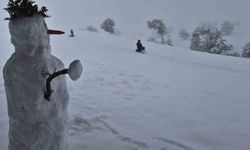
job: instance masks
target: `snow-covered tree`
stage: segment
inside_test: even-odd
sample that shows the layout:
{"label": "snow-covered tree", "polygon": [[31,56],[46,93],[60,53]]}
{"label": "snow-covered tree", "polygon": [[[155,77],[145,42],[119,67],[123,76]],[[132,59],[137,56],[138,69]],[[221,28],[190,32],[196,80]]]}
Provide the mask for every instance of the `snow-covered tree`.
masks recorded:
{"label": "snow-covered tree", "polygon": [[221,26],[221,31],[222,35],[226,36],[231,35],[234,29],[234,27],[233,23],[229,22],[230,21],[225,21]]}
{"label": "snow-covered tree", "polygon": [[88,26],[86,29],[87,31],[94,32],[98,32],[98,29],[92,26]]}
{"label": "snow-covered tree", "polygon": [[236,57],[240,57],[241,55],[237,52],[233,52],[231,53],[227,53],[224,55]]}
{"label": "snow-covered tree", "polygon": [[190,34],[184,29],[183,29],[179,31],[179,37],[183,40],[188,40],[190,36]]}
{"label": "snow-covered tree", "polygon": [[243,48],[242,57],[249,58],[250,58],[250,42],[249,42],[246,44],[245,45]]}
{"label": "snow-covered tree", "polygon": [[169,35],[165,36],[168,38],[162,42],[164,43],[161,44],[170,45],[168,46],[173,46],[173,42]]}
{"label": "snow-covered tree", "polygon": [[227,40],[223,39],[222,34],[217,28],[209,24],[205,24],[207,25],[203,25],[195,29],[195,30],[192,35],[190,49],[192,50],[201,51],[218,54],[223,54],[227,52],[228,50],[232,50],[234,46],[226,44]]}
{"label": "snow-covered tree", "polygon": [[[160,35],[161,40],[161,44],[165,44],[172,45],[172,40],[171,40],[169,35],[168,34],[167,29],[163,21],[164,20],[158,19],[153,19],[152,21],[148,21],[147,24],[148,28],[151,29],[155,30],[156,31],[158,35]],[[164,37],[168,38],[167,39],[166,41]]]}
{"label": "snow-covered tree", "polygon": [[104,21],[101,26],[101,30],[102,29],[107,32],[111,34],[114,34],[115,32],[114,28],[115,24],[115,21],[109,18],[108,18],[105,20]]}

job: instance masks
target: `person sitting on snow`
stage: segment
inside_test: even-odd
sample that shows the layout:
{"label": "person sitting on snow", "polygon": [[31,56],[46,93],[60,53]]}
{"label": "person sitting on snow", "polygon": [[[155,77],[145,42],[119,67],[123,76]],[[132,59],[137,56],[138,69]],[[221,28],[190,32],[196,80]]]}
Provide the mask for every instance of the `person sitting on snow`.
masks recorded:
{"label": "person sitting on snow", "polygon": [[138,40],[137,45],[136,43],[137,47],[136,52],[144,52],[145,51],[145,47],[142,46],[144,45],[142,45],[140,40]]}

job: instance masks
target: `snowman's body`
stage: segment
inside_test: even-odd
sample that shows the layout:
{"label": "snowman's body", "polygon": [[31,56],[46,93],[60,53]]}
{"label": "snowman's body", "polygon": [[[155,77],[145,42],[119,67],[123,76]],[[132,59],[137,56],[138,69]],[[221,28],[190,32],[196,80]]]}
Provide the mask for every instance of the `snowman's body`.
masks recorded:
{"label": "snowman's body", "polygon": [[56,70],[64,69],[63,63],[57,58],[51,55],[49,40],[49,36],[47,33],[47,28],[43,17],[39,16],[35,16],[33,17],[29,17],[21,18],[10,21],[9,26],[11,37],[11,42],[15,47],[15,51],[7,62],[3,70],[8,107],[9,123],[9,150],[67,150],[68,148],[67,138],[68,124],[68,112],[67,110],[69,98],[67,89],[65,76],[60,76],[56,78],[51,82],[51,85],[53,92],[48,102],[44,97],[44,93],[46,89],[46,80],[48,76],[47,73],[52,73]]}

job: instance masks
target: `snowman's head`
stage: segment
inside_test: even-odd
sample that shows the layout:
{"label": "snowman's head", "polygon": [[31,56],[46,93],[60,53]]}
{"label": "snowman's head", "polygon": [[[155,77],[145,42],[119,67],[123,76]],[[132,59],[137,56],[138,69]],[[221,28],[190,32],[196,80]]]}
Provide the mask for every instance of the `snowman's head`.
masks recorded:
{"label": "snowman's head", "polygon": [[37,15],[35,15],[31,17],[23,17],[10,20],[9,25],[9,30],[11,37],[11,41],[15,48],[16,53],[18,53],[32,56],[33,57],[46,56],[50,55],[50,38],[48,32],[47,26],[43,16]]}

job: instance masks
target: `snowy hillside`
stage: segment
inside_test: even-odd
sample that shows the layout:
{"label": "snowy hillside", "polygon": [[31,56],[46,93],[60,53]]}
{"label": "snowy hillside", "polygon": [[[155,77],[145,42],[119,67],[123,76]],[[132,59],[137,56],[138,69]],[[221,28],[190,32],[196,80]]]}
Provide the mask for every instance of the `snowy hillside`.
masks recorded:
{"label": "snowy hillside", "polygon": [[[250,71],[249,67],[250,63],[248,59],[228,57],[189,51],[184,51],[180,49],[143,42],[148,51],[145,55],[134,52],[136,39],[82,31],[74,39],[66,36],[51,37],[52,53],[62,59],[66,66],[74,59],[78,58],[84,63],[84,74],[80,81],[74,83],[68,80],[71,99],[69,108],[71,120],[70,140],[73,150],[85,149],[92,150],[101,150],[106,149],[115,150],[119,149],[160,150],[166,149],[177,150],[196,150],[201,149],[205,150],[218,149],[222,150],[235,149],[247,150],[249,148],[250,130],[249,107]],[[2,78],[0,84],[1,95],[0,124],[1,149],[6,149],[7,143],[7,132],[8,126],[5,93]],[[0,41],[2,46],[1,70],[9,53],[4,53],[11,48],[7,38]]]}
{"label": "snowy hillside", "polygon": [[[189,30],[193,29],[193,22],[199,23],[207,20],[200,16],[194,16],[195,12],[188,11],[192,4],[202,5],[200,0],[193,0],[193,4],[185,1],[169,0],[158,0],[158,4],[148,0],[134,0],[122,1],[110,0],[106,3],[102,0],[80,1],[62,1],[60,6],[56,0],[46,0],[40,2],[50,9],[51,18],[47,19],[49,28],[68,30],[74,27],[76,36],[72,38],[68,37],[68,33],[62,36],[51,36],[52,54],[58,57],[68,66],[72,60],[80,59],[83,64],[83,76],[79,81],[73,82],[67,77],[70,99],[70,142],[73,150],[249,150],[250,144],[250,108],[249,94],[250,86],[250,59],[230,57],[191,51],[177,47],[172,47],[146,42],[145,40],[149,33],[147,29],[138,30],[147,20],[159,16],[167,20],[171,14],[171,25],[178,29],[177,25],[182,26],[185,22]],[[199,11],[210,8],[215,8],[213,16],[221,11],[226,12],[218,15],[215,21],[235,15],[234,19],[243,14],[247,14],[245,10],[247,0],[241,0],[238,5],[229,4],[222,8],[222,3],[229,0],[222,0],[217,3],[213,3],[217,0],[206,1],[206,8],[202,7]],[[8,126],[7,105],[2,74],[0,73],[0,150],[6,150],[8,143]],[[14,51],[10,41],[7,26],[7,21],[0,21],[0,54],[0,70],[2,70],[6,61]],[[114,36],[103,32],[93,33],[80,29],[90,25],[98,27],[106,17],[112,17],[119,22],[117,26],[124,34],[120,36]],[[135,53],[137,37],[142,37],[142,42],[147,50],[146,54]],[[243,40],[249,36],[241,27],[238,35],[235,33],[233,40],[240,45]],[[144,3],[142,11],[132,17],[136,10],[136,6],[131,7],[133,3]],[[236,7],[242,8],[237,14],[225,13]],[[69,13],[65,13],[67,6],[71,6]],[[1,7],[5,7],[6,2],[0,1]],[[239,20],[245,25],[244,17]],[[4,18],[6,14],[0,13],[0,17]],[[185,15],[190,16],[195,17],[189,20]],[[136,17],[144,16],[141,20]],[[214,20],[210,15],[209,21]],[[184,47],[181,42],[179,47]],[[186,10],[181,12],[178,10]]]}
{"label": "snowy hillside", "polygon": [[[76,30],[84,28],[90,25],[100,28],[101,23],[107,18],[109,17],[115,20],[117,29],[124,35],[139,38],[146,40],[152,35],[152,31],[148,30],[146,22],[155,18],[163,19],[169,31],[174,45],[185,49],[189,49],[190,45],[189,41],[180,40],[178,33],[181,29],[185,29],[191,34],[198,25],[205,23],[211,23],[215,25],[219,28],[224,21],[228,20],[235,24],[235,29],[232,35],[226,38],[228,42],[234,45],[234,50],[241,54],[242,48],[250,40],[250,34],[249,25],[250,23],[248,15],[250,12],[249,8],[250,2],[249,0],[187,0],[120,0],[92,0],[84,1],[80,0],[68,1],[66,0],[60,1],[60,6],[56,0],[44,1],[39,2],[47,6],[50,10],[52,17],[49,21],[52,27],[62,27],[66,32],[71,28]],[[69,9],[71,11],[64,11]]]}

